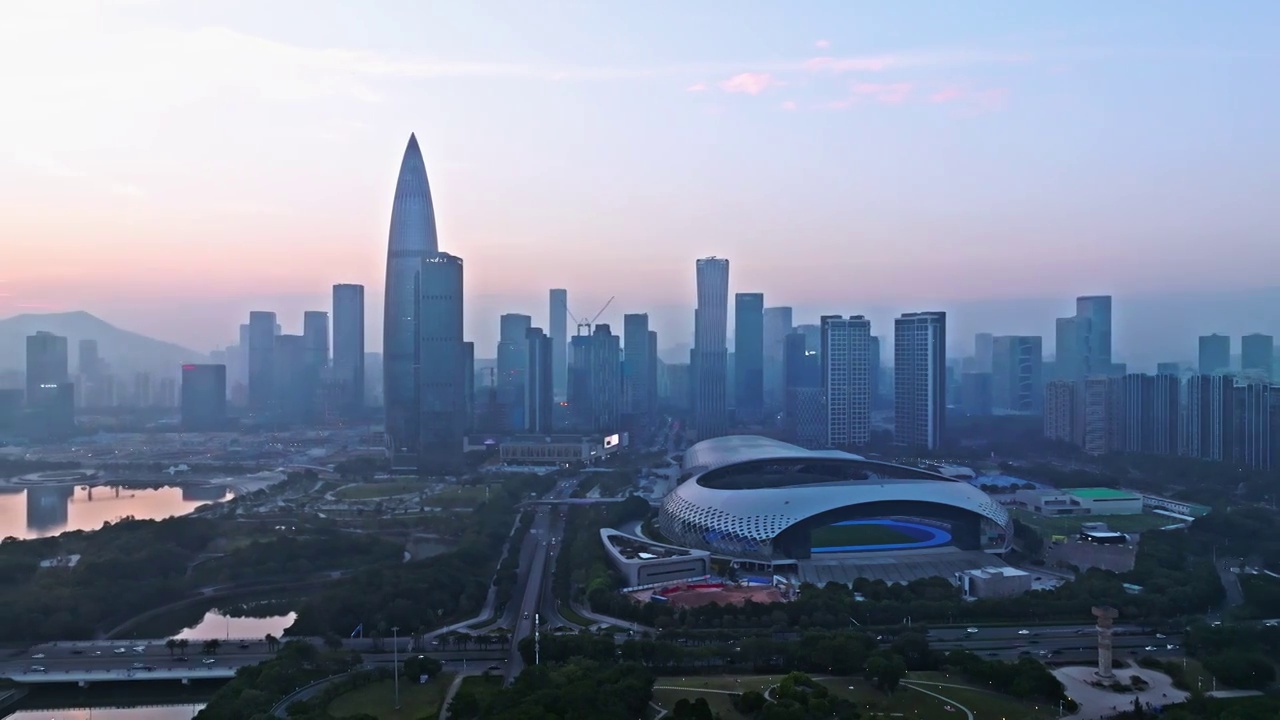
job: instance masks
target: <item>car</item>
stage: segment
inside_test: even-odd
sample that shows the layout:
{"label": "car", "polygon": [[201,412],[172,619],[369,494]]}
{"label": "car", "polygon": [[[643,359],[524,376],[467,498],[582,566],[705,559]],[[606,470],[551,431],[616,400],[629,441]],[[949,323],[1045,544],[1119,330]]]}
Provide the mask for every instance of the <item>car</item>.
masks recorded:
{"label": "car", "polygon": [[216,662],[216,658],[206,658],[202,660],[202,663],[208,665],[208,664],[212,664]]}
{"label": "car", "polygon": [[970,634],[977,633],[979,632],[978,628],[974,627],[968,627],[965,632]]}
{"label": "car", "polygon": [[114,655],[115,654],[124,654],[128,652],[129,651],[125,648],[117,648],[113,650]]}
{"label": "car", "polygon": [[487,667],[487,670],[492,671],[500,671],[502,668],[498,665],[494,664]]}
{"label": "car", "polygon": [[37,653],[32,655],[32,659],[42,659],[46,657],[44,653]]}
{"label": "car", "polygon": [[1155,651],[1161,649],[1155,646],[1149,645],[1144,648],[1147,651]]}
{"label": "car", "polygon": [[47,669],[43,666],[37,665],[33,665],[30,669],[31,672],[46,673]]}
{"label": "car", "polygon": [[99,651],[94,651],[93,655],[97,656],[101,656],[103,652]]}
{"label": "car", "polygon": [[246,642],[242,642],[237,646],[241,649],[249,649],[250,647],[250,643]]}
{"label": "car", "polygon": [[1156,633],[1155,636],[1158,639],[1165,639],[1167,636],[1164,634],[1160,633]]}
{"label": "car", "polygon": [[131,665],[135,669],[142,669],[145,667],[144,663],[136,662]]}
{"label": "car", "polygon": [[1166,647],[1167,650],[1174,650],[1178,649],[1178,645],[1174,644],[1167,644]]}
{"label": "car", "polygon": [[524,612],[526,613],[523,613],[523,619],[529,619],[530,615],[528,612]]}
{"label": "car", "polygon": [[83,655],[84,651],[80,649],[73,649],[70,654],[77,655]]}
{"label": "car", "polygon": [[1018,635],[1030,635],[1031,633],[1029,630],[1023,629],[1017,632]]}
{"label": "car", "polygon": [[172,659],[173,662],[188,662],[189,658],[186,656],[178,656]]}

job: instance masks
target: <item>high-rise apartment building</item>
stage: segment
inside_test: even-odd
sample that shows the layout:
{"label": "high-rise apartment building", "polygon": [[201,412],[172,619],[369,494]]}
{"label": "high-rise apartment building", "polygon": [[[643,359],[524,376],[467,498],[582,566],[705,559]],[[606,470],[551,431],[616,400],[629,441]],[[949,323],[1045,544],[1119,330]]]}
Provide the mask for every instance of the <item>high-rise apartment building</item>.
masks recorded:
{"label": "high-rise apartment building", "polygon": [[1199,356],[1197,373],[1205,375],[1213,375],[1227,372],[1230,368],[1231,360],[1231,343],[1230,336],[1216,334],[1201,336],[1199,340]]}
{"label": "high-rise apartment building", "polygon": [[822,370],[818,352],[807,348],[805,335],[798,333],[789,333],[784,340],[784,386],[785,402],[783,414],[787,437],[793,443],[809,449],[824,448],[828,446],[828,422],[826,404],[823,399]]}
{"label": "high-rise apartment building", "polygon": [[77,374],[84,378],[92,378],[98,376],[102,369],[102,362],[99,352],[98,342],[94,339],[81,339],[78,343],[78,355]]}
{"label": "high-rise apartment building", "polygon": [[1273,466],[1274,436],[1271,422],[1273,413],[1274,395],[1280,392],[1276,387],[1264,382],[1249,382],[1235,386],[1234,408],[1236,421],[1234,430],[1236,437],[1234,460],[1241,465],[1259,470],[1271,470]]}
{"label": "high-rise apartment building", "polygon": [[784,380],[784,356],[786,336],[792,332],[792,322],[793,312],[791,307],[764,308],[763,315],[764,368],[763,376],[764,396],[765,407],[771,412],[776,413],[784,404],[785,385]]}
{"label": "high-rise apartment building", "polygon": [[1150,452],[1162,455],[1176,455],[1179,451],[1181,404],[1181,381],[1177,375],[1167,374],[1157,374],[1151,380],[1152,396],[1152,443]]}
{"label": "high-rise apartment building", "polygon": [[510,313],[500,316],[500,338],[497,350],[496,366],[498,400],[503,409],[503,429],[512,432],[520,432],[526,427],[524,402],[526,393],[526,379],[528,355],[528,332],[532,325],[532,318],[528,315]]}
{"label": "high-rise apartment building", "polygon": [[567,289],[551,289],[549,293],[549,319],[547,333],[552,340],[554,393],[554,397],[557,402],[567,399],[568,372],[567,355],[569,337],[568,328]]}
{"label": "high-rise apartment building", "polygon": [[871,361],[872,349],[870,321],[863,316],[844,317],[835,315],[821,317],[820,322],[822,344],[820,354],[821,383],[825,408],[826,445],[832,447],[864,446],[869,441],[871,413]]}
{"label": "high-rise apartment building", "polygon": [[546,435],[553,432],[554,381],[553,364],[553,340],[539,328],[533,327],[527,331],[528,358],[526,363],[527,371],[525,382],[525,411],[526,431],[532,434]]}
{"label": "high-rise apartment building", "polygon": [[623,383],[622,412],[625,426],[629,429],[638,429],[644,427],[652,420],[654,391],[651,385],[653,372],[650,343],[649,316],[642,313],[624,314],[623,329]]}
{"label": "high-rise apartment building", "polygon": [[476,399],[474,342],[466,340],[463,344],[462,356],[463,400],[464,405],[463,418],[463,424],[465,432],[471,432],[476,427]]}
{"label": "high-rise apartment building", "polygon": [[70,383],[67,338],[47,331],[38,331],[34,334],[26,337],[26,399],[29,407],[35,407],[37,396],[51,394],[38,392],[44,387]]}
{"label": "high-rise apartment building", "polygon": [[729,259],[709,257],[696,260],[697,306],[695,312],[695,339],[692,358],[694,393],[693,431],[698,441],[724,435],[728,432],[727,401],[727,335],[729,276]]}
{"label": "high-rise apartment building", "polygon": [[181,399],[180,403],[182,428],[189,432],[208,432],[225,430],[227,425],[226,398],[226,366],[219,364],[186,364],[181,367]]}
{"label": "high-rise apartment building", "polygon": [[1047,383],[1045,393],[1044,430],[1046,439],[1070,443],[1075,442],[1075,433],[1077,385],[1070,381],[1056,380]]}
{"label": "high-rise apartment building", "polygon": [[1182,365],[1178,362],[1159,362],[1157,365],[1156,375],[1171,375],[1177,377],[1181,377],[1182,371]]}
{"label": "high-rise apartment building", "polygon": [[332,375],[337,389],[339,405],[343,416],[350,418],[360,414],[364,404],[365,364],[365,323],[364,286],[357,284],[336,284],[332,289],[333,335],[333,348]]}
{"label": "high-rise apartment building", "polygon": [[1251,379],[1268,381],[1273,379],[1273,372],[1275,353],[1275,342],[1273,336],[1259,333],[1242,336],[1241,343],[1241,362],[1242,374]]}
{"label": "high-rise apartment building", "polygon": [[1042,340],[1039,336],[997,336],[992,339],[991,371],[992,377],[992,403],[994,408],[1002,411],[1022,413],[1037,413],[1041,411],[1043,379],[1042,374],[1043,359]]}
{"label": "high-rise apartment building", "polygon": [[277,398],[275,349],[277,332],[277,321],[275,312],[259,311],[251,311],[249,315],[248,384],[248,397],[250,410],[258,415],[269,414],[275,411]]}
{"label": "high-rise apartment building", "polygon": [[1084,380],[1078,411],[1078,421],[1076,425],[1077,444],[1089,455],[1101,455],[1112,451],[1111,443],[1114,436],[1112,419],[1114,387],[1113,379],[1103,376],[1091,376]]}
{"label": "high-rise apartment building", "polygon": [[737,293],[735,297],[734,372],[735,409],[740,422],[753,425],[762,422],[764,409],[764,293]]}
{"label": "high-rise apartment building", "polygon": [[466,412],[464,366],[466,348],[463,333],[464,266],[462,259],[444,252],[435,252],[423,259],[420,265],[419,285],[423,289],[417,307],[419,348],[421,367],[419,405],[420,429],[417,464],[419,470],[434,474],[455,472],[461,462],[467,421]]}
{"label": "high-rise apartment building", "polygon": [[895,380],[895,443],[901,446],[934,449],[940,448],[945,434],[946,388],[946,312],[905,313],[895,320],[894,366]]}

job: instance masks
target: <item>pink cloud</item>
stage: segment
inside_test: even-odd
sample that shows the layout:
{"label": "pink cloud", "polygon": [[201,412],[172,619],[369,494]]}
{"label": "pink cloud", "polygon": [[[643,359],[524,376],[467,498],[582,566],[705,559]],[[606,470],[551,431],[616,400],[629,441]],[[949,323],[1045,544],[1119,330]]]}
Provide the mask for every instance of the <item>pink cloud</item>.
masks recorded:
{"label": "pink cloud", "polygon": [[720,83],[720,88],[727,93],[742,93],[752,95],[757,95],[771,87],[781,84],[768,73],[759,73],[745,72],[734,76]]}
{"label": "pink cloud", "polygon": [[1007,101],[1009,92],[1007,88],[991,88],[979,90],[975,90],[966,86],[958,86],[952,85],[932,93],[929,97],[929,101],[936,104],[953,104],[958,103],[973,109],[984,111],[993,111],[1003,109]]}
{"label": "pink cloud", "polygon": [[797,109],[797,105],[793,100],[788,100],[781,103],[781,109],[787,111],[793,111]]}
{"label": "pink cloud", "polygon": [[829,48],[831,44],[829,40],[821,39],[815,42],[815,47],[821,49],[825,49]]}
{"label": "pink cloud", "polygon": [[804,68],[809,71],[839,73],[861,71],[879,72],[901,64],[897,59],[889,56],[884,56],[853,58],[840,58],[825,56],[808,59],[804,64]]}
{"label": "pink cloud", "polygon": [[913,90],[913,85],[909,83],[859,83],[852,84],[851,90],[855,96],[871,97],[880,103],[890,105],[898,105],[907,101]]}
{"label": "pink cloud", "polygon": [[707,83],[702,82],[698,82],[686,88],[686,92],[702,92],[708,89]]}

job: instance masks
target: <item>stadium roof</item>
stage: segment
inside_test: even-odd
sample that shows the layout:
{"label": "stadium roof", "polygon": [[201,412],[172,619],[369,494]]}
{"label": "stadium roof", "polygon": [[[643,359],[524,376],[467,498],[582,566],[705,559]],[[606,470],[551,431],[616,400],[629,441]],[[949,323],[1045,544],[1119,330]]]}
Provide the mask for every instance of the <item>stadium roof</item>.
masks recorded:
{"label": "stadium roof", "polygon": [[761,459],[787,459],[791,458],[822,459],[865,460],[861,456],[837,450],[810,450],[771,438],[754,435],[731,435],[704,440],[689,447],[685,453],[682,464],[682,471],[697,469],[701,472],[738,463]]}
{"label": "stadium roof", "polygon": [[1068,494],[1085,499],[1092,500],[1129,500],[1138,499],[1141,497],[1130,492],[1106,488],[1094,487],[1096,488],[1081,488],[1069,489],[1065,491]]}

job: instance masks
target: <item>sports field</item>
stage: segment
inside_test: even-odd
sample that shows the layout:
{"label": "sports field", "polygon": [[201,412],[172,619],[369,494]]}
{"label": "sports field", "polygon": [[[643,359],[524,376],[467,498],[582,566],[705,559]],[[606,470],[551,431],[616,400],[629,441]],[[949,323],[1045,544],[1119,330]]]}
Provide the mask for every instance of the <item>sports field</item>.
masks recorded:
{"label": "sports field", "polygon": [[813,529],[811,533],[811,549],[816,553],[850,552],[901,549],[910,549],[934,547],[951,542],[950,534],[939,528],[894,520],[858,520],[844,522]]}

